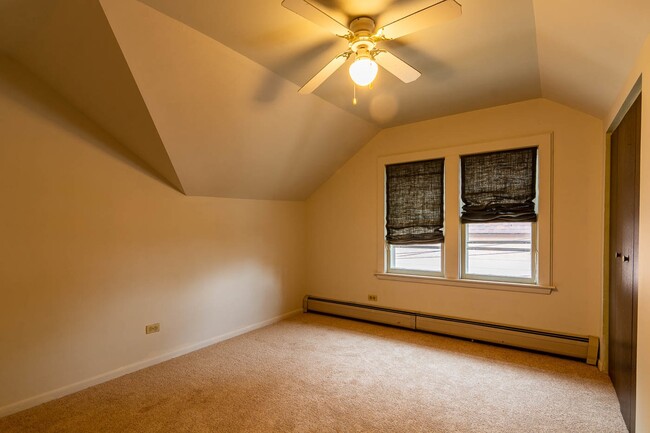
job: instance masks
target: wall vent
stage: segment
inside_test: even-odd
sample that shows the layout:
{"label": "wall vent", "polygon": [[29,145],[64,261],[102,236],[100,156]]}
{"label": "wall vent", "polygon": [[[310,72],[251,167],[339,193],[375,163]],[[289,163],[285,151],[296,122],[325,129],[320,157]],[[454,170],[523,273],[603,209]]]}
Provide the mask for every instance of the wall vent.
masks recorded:
{"label": "wall vent", "polygon": [[343,301],[314,297],[309,295],[304,297],[303,308],[304,312],[313,312],[333,315],[417,330],[442,334],[538,351],[582,359],[594,366],[597,362],[599,343],[598,337],[560,333],[495,323],[483,322],[445,316],[433,315],[405,310],[400,310]]}

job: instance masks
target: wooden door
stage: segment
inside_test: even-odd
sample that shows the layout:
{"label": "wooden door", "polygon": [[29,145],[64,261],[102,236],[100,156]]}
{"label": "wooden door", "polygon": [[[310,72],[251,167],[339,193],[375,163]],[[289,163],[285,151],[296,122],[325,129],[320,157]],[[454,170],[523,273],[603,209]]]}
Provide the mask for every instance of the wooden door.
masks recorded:
{"label": "wooden door", "polygon": [[639,96],[611,137],[610,224],[610,295],[609,318],[609,373],[617,393],[623,417],[630,431],[634,433],[636,394],[636,348],[638,241],[639,175],[640,130],[641,120],[641,96]]}

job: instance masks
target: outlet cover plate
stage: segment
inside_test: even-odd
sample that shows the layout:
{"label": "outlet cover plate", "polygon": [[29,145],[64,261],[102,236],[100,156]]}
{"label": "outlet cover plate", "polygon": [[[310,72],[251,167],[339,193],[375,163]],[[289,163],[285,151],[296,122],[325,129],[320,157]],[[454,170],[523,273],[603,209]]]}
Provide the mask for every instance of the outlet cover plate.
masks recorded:
{"label": "outlet cover plate", "polygon": [[145,326],[145,333],[147,334],[156,333],[160,331],[160,323],[153,323],[155,324],[150,324]]}

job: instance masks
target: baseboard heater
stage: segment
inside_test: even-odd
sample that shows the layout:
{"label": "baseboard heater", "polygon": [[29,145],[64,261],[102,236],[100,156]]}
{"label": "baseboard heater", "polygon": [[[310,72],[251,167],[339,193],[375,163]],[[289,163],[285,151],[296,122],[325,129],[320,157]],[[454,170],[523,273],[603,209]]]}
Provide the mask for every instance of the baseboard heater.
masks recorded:
{"label": "baseboard heater", "polygon": [[303,302],[303,311],[308,312],[314,312],[379,323],[400,327],[510,346],[576,358],[585,360],[588,364],[595,365],[598,357],[599,341],[598,337],[559,333],[527,328],[470,320],[459,318],[421,313],[412,311],[393,309],[343,301],[315,297],[306,295]]}

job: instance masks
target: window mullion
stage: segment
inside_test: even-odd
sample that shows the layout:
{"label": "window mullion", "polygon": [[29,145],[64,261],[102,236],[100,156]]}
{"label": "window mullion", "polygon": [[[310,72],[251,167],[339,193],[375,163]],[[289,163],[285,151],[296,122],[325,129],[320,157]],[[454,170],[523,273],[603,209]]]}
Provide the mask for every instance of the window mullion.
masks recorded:
{"label": "window mullion", "polygon": [[459,185],[460,173],[460,160],[459,155],[455,154],[446,156],[445,165],[445,180],[444,184],[445,192],[445,202],[444,207],[445,219],[444,268],[445,277],[449,279],[458,279],[460,276],[460,229],[459,225],[460,193]]}

